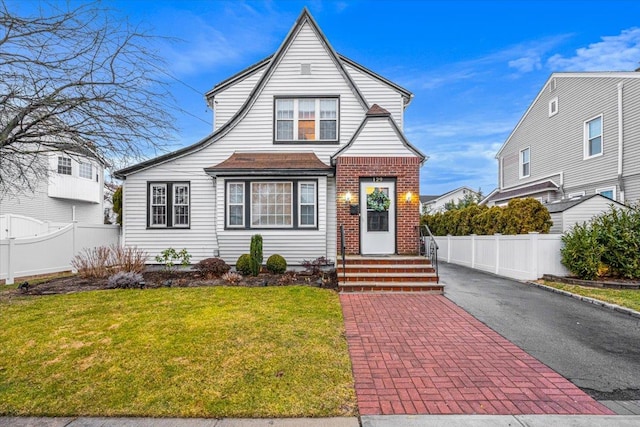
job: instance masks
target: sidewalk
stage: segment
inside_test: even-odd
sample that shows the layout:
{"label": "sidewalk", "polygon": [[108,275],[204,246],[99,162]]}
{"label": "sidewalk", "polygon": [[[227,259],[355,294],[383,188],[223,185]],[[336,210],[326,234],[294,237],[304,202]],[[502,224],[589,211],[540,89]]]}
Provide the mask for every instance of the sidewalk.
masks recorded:
{"label": "sidewalk", "polygon": [[406,294],[342,294],[341,297],[360,415],[462,414],[473,415],[483,414],[498,415],[553,414],[614,415],[614,412],[597,402],[570,382],[492,330],[443,296]]}

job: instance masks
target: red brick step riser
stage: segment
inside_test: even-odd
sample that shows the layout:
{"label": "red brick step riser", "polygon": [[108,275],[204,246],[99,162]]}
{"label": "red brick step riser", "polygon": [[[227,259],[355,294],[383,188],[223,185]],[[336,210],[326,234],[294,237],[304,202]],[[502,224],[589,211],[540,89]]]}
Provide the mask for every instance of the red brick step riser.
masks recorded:
{"label": "red brick step riser", "polygon": [[354,267],[347,266],[346,269],[340,267],[336,270],[338,274],[343,274],[344,271],[348,273],[435,273],[435,269],[430,266],[404,267],[383,267],[385,266],[374,267],[362,266]]}
{"label": "red brick step riser", "polygon": [[[427,277],[421,276],[413,277],[409,276],[403,277],[396,277],[392,276],[372,278],[372,277],[355,276],[351,276],[346,278],[346,283],[361,282],[369,282],[373,281],[378,282],[392,283],[411,282],[436,282],[437,278],[435,276],[431,277]],[[338,279],[340,283],[345,283],[345,278],[339,275]]]}

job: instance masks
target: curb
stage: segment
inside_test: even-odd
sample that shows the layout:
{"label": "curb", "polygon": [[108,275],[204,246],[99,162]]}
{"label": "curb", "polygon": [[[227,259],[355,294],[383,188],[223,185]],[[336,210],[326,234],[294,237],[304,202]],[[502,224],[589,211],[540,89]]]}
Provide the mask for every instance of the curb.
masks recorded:
{"label": "curb", "polygon": [[531,281],[524,282],[544,290],[556,293],[602,307],[618,312],[640,319],[640,312],[624,307],[620,306],[616,304],[606,302],[596,299],[589,297],[583,296],[538,283]]}

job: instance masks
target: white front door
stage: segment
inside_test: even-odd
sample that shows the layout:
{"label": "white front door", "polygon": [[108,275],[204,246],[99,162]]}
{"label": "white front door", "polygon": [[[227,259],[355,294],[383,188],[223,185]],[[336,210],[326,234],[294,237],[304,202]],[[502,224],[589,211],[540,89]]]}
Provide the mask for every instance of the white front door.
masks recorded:
{"label": "white front door", "polygon": [[383,180],[379,178],[371,178],[368,180],[362,181],[360,185],[360,208],[361,216],[360,220],[361,248],[361,254],[366,255],[394,254],[396,250],[395,231],[396,224],[395,209],[395,182]]}

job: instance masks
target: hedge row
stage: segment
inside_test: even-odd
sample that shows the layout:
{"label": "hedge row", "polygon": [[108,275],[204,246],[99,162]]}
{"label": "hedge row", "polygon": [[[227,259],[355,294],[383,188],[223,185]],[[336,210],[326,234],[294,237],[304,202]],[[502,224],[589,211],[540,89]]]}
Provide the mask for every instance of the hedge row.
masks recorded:
{"label": "hedge row", "polygon": [[591,280],[599,276],[610,276],[631,279],[640,279],[640,206],[636,205],[626,209],[618,209],[612,206],[608,212],[600,215],[589,222],[574,227],[562,237],[564,245],[561,250],[562,262],[572,273],[583,279]]}
{"label": "hedge row", "polygon": [[532,232],[548,233],[552,225],[549,212],[540,202],[532,198],[512,199],[507,206],[503,207],[496,206],[489,208],[487,206],[474,204],[462,209],[445,211],[429,215],[423,215],[422,223],[427,225],[434,235],[442,236],[450,234],[456,236],[461,236],[473,234],[482,235],[489,235],[497,233],[506,234],[524,234]]}

